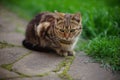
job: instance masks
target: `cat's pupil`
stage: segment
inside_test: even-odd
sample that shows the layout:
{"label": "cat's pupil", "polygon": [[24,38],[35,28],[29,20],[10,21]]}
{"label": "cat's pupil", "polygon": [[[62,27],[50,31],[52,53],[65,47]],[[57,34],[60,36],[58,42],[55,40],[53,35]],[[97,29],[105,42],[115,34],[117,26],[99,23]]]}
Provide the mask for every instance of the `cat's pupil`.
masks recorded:
{"label": "cat's pupil", "polygon": [[70,32],[74,32],[75,30],[76,29],[71,29]]}

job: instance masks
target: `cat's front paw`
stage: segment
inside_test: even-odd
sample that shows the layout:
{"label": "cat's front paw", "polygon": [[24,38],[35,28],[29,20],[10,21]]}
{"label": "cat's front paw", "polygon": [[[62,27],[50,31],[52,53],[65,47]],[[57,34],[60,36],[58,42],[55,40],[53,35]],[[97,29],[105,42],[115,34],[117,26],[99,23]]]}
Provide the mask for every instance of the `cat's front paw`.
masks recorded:
{"label": "cat's front paw", "polygon": [[68,51],[68,56],[75,56],[75,51]]}
{"label": "cat's front paw", "polygon": [[57,50],[57,53],[61,56],[65,56],[63,57],[70,56],[75,56],[75,51],[67,51],[61,50]]}
{"label": "cat's front paw", "polygon": [[60,56],[64,56],[64,57],[68,56],[68,52],[66,51],[61,50],[59,53]]}
{"label": "cat's front paw", "polygon": [[75,56],[75,51],[66,51],[61,54],[66,57],[67,56]]}

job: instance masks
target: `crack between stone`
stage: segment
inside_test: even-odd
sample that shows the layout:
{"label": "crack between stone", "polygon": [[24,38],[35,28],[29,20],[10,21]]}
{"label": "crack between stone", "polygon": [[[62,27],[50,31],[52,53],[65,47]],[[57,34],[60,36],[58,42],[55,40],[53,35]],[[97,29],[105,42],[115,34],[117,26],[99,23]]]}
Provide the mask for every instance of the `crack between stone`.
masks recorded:
{"label": "crack between stone", "polygon": [[76,57],[72,56],[65,57],[65,59],[59,63],[57,67],[53,70],[49,71],[51,72],[42,73],[44,74],[34,75],[28,75],[18,72],[17,72],[13,70],[12,71],[12,66],[17,62],[22,59],[28,55],[32,53],[32,51],[29,52],[24,55],[20,57],[16,60],[14,62],[7,64],[2,64],[0,67],[1,67],[7,70],[15,73],[19,75],[18,77],[14,77],[2,78],[3,80],[6,79],[22,78],[26,78],[37,77],[42,77],[47,76],[51,74],[53,72],[58,75],[61,79],[66,80],[73,80],[73,79],[68,73],[69,70],[71,65],[75,58]]}
{"label": "crack between stone", "polygon": [[12,44],[5,41],[0,41],[0,49],[6,48],[9,47],[7,48],[16,47],[22,47],[24,46]]}
{"label": "crack between stone", "polygon": [[12,68],[14,64],[28,55],[32,53],[31,51],[29,52],[24,55],[20,57],[16,60],[13,62],[8,64],[4,64],[0,65],[0,67],[1,67],[11,72],[13,72],[19,75],[21,74],[22,75],[27,76],[27,75],[17,72],[13,71]]}
{"label": "crack between stone", "polygon": [[38,77],[43,77],[49,75],[51,71],[50,72],[46,72],[41,74],[35,75],[28,75],[18,72],[14,70],[12,70],[12,66],[17,62],[22,59],[28,55],[32,53],[33,52],[29,52],[19,58],[13,62],[8,64],[4,64],[0,65],[0,67],[1,67],[11,72],[13,72],[19,75],[18,77],[11,77],[5,78],[1,78],[1,80],[4,79],[2,80],[6,79],[10,79],[21,78],[25,78]]}
{"label": "crack between stone", "polygon": [[68,56],[67,58],[66,56],[64,60],[60,62],[61,63],[57,65],[59,66],[55,67],[57,68],[52,71],[53,72],[54,72],[63,80],[73,80],[73,79],[68,73],[69,70],[71,65],[72,65],[73,62],[75,58],[75,56]]}
{"label": "crack between stone", "polygon": [[13,62],[8,64],[4,64],[0,65],[1,67],[10,71],[12,70],[12,68],[13,64],[14,64],[28,55],[32,53],[31,51],[29,52],[24,55],[20,57],[16,60]]}
{"label": "crack between stone", "polygon": [[14,71],[12,71],[20,76],[16,77],[12,77],[2,78],[0,80],[5,80],[3,79],[7,80],[5,79],[10,79],[23,78],[29,78],[38,77],[42,77],[47,76],[51,73],[47,72],[42,74],[34,75],[28,75],[18,72]]}

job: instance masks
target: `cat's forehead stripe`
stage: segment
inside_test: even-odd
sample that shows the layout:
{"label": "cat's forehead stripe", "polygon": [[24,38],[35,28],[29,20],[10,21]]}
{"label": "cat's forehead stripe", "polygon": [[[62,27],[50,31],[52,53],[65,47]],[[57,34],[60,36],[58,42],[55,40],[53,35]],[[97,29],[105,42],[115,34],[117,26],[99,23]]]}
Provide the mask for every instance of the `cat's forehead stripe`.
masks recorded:
{"label": "cat's forehead stripe", "polygon": [[70,14],[66,14],[65,17],[64,23],[66,28],[68,28],[70,25],[70,18],[71,20]]}

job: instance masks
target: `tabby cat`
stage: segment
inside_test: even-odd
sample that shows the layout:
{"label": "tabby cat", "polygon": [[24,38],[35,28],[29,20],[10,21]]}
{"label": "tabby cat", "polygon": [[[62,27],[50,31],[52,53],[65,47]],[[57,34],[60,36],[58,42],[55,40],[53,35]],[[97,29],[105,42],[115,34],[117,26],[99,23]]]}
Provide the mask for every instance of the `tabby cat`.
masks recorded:
{"label": "tabby cat", "polygon": [[75,46],[79,36],[82,30],[82,25],[81,23],[82,21],[80,13],[72,14],[63,13],[57,12],[52,13],[50,12],[45,12],[38,14],[35,18],[31,20],[27,27],[26,32],[25,40],[23,41],[23,45],[28,48],[31,49],[35,49],[33,48],[39,47],[39,50],[46,49],[44,50],[50,49],[54,50],[58,54],[62,56],[71,56],[75,55],[75,54],[74,50],[73,50]]}

